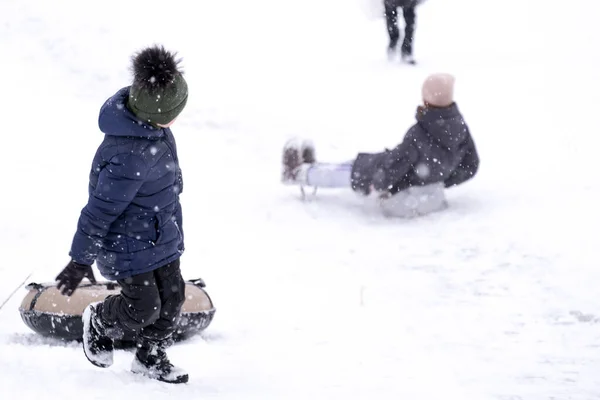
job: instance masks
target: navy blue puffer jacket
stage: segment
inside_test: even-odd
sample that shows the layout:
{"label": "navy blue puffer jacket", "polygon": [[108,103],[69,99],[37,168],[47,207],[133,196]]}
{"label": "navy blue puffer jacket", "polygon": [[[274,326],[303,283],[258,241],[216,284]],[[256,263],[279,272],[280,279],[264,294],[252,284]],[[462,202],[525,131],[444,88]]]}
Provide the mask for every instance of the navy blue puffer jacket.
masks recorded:
{"label": "navy blue puffer jacket", "polygon": [[130,87],[125,87],[107,100],[100,110],[99,127],[105,136],[95,155],[89,178],[89,201],[81,212],[70,253],[71,258],[76,262],[89,265],[95,262],[101,274],[107,279],[118,280],[156,269],[179,258],[184,250],[182,218],[179,195],[184,187],[178,161],[175,140],[170,129],[155,128],[140,121],[125,107]]}

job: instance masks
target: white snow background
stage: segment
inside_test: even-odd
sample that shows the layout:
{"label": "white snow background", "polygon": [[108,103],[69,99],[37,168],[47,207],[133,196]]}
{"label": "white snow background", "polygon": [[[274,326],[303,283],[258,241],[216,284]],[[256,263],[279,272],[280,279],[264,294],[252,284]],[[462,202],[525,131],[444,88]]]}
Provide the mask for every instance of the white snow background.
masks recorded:
{"label": "white snow background", "polygon": [[[483,400],[600,399],[600,266],[598,259],[600,185],[598,181],[600,82],[600,5],[591,0],[496,2],[476,0],[429,0],[418,10],[414,67],[387,62],[385,21],[374,13],[370,0],[85,1],[1,0],[0,5],[0,91],[1,142],[0,303],[24,281],[50,282],[66,264],[79,213],[87,198],[87,180],[93,154],[103,137],[96,124],[100,105],[130,81],[130,54],[152,43],[162,43],[182,56],[190,91],[188,106],[173,127],[186,184],[182,198],[187,250],[181,261],[185,279],[203,277],[218,310],[213,323],[203,334],[170,348],[171,360],[191,373],[188,385],[167,385],[130,374],[131,351],[117,351],[113,368],[101,370],[88,363],[79,346],[41,338],[24,326],[17,309],[26,291],[20,287],[0,312],[0,399],[157,399],[165,397],[195,399],[454,399]],[[319,160],[339,161],[397,144],[413,122],[422,81],[431,71],[456,74],[456,98],[478,146],[482,167],[474,180],[448,192],[451,208],[445,212],[410,221],[385,219],[351,191],[320,191],[312,201],[300,202],[298,190],[279,184],[281,146],[293,135],[314,139]]]}

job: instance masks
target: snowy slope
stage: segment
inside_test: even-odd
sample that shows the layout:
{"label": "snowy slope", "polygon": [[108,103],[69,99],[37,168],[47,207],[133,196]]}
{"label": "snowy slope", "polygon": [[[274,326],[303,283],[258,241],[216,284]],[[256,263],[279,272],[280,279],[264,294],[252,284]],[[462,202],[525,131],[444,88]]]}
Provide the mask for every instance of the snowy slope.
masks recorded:
{"label": "snowy slope", "polygon": [[[31,273],[27,281],[51,281],[64,265],[79,212],[85,202],[89,162],[102,137],[97,128],[97,111],[104,100],[129,81],[128,61],[131,52],[157,41],[181,52],[191,92],[187,109],[174,129],[186,183],[183,198],[187,249],[181,264],[186,278],[204,277],[217,308],[215,320],[203,335],[170,350],[172,360],[190,371],[190,384],[172,387],[130,375],[131,353],[118,351],[114,367],[103,371],[87,363],[78,345],[63,345],[37,337],[21,322],[16,308],[25,293],[21,288],[0,312],[0,385],[4,398],[107,398],[183,396],[190,398],[251,399],[569,399],[600,399],[600,300],[596,293],[600,276],[596,257],[599,186],[596,176],[598,138],[595,113],[600,105],[600,55],[596,50],[600,32],[596,20],[600,6],[586,0],[556,1],[528,0],[515,9],[476,0],[428,0],[418,13],[415,68],[387,63],[384,21],[366,12],[366,0],[267,0],[214,2],[174,0],[170,2],[105,0],[94,6],[79,1],[0,1],[0,28],[3,80],[0,112],[3,117],[2,196],[0,303]],[[451,207],[447,212],[412,221],[386,221],[354,194],[343,191],[321,192],[312,202],[298,202],[298,192],[279,184],[280,147],[289,136],[301,135],[314,139],[320,159],[335,161],[396,144],[413,121],[423,77],[435,71],[449,71],[457,76],[456,96],[483,158],[480,173],[472,182],[449,192]]]}

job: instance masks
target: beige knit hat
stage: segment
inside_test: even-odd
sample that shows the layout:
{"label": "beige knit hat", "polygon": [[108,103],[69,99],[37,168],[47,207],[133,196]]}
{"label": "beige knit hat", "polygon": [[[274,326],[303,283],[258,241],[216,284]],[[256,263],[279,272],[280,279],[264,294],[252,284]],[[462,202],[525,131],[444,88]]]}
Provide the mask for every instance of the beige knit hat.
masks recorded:
{"label": "beige knit hat", "polygon": [[450,105],[454,102],[453,97],[455,77],[445,73],[436,73],[427,77],[424,82],[422,88],[422,97],[424,102],[436,107],[446,107]]}

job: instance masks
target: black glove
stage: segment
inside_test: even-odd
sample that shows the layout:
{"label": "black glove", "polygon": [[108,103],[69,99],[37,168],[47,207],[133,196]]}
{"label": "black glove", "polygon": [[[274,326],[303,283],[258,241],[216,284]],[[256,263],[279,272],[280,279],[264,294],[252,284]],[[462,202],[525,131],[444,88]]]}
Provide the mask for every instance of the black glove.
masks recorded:
{"label": "black glove", "polygon": [[60,273],[54,280],[58,281],[57,288],[60,290],[62,295],[71,296],[83,279],[86,276],[91,283],[96,284],[96,282],[91,265],[84,265],[71,261]]}

